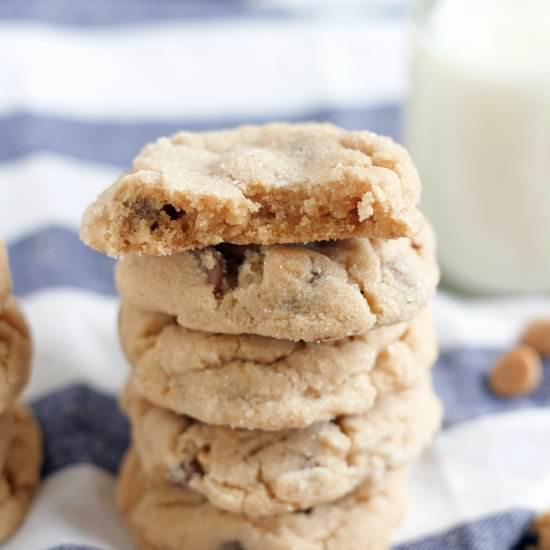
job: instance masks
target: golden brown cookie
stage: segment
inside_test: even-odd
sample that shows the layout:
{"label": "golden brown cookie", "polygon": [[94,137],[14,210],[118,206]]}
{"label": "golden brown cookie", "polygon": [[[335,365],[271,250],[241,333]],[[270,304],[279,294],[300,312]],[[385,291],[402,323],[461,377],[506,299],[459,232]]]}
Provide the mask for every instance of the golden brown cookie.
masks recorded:
{"label": "golden brown cookie", "polygon": [[317,421],[328,420],[343,414],[362,414],[371,407],[379,390],[396,391],[413,386],[436,359],[436,343],[430,311],[423,311],[409,324],[393,325],[341,340],[319,343],[294,342],[251,335],[223,335],[189,330],[180,326],[174,317],[157,313],[150,313],[123,303],[119,324],[122,347],[133,366],[131,377],[140,393],[156,405],[190,416],[207,423],[250,429],[275,430],[305,427]]}
{"label": "golden brown cookie", "polygon": [[419,227],[418,204],[421,186],[418,175],[408,153],[390,139],[368,132],[349,132],[328,124],[298,124],[276,123],[263,126],[245,126],[235,129],[201,133],[182,132],[146,146],[134,161],[132,170],[124,175],[89,207],[83,219],[81,236],[88,245],[111,256],[118,256],[133,252],[160,255],[226,242],[237,244],[274,244],[341,239],[359,236],[391,238],[415,235]]}
{"label": "golden brown cookie", "polygon": [[12,281],[9,266],[7,250],[5,244],[0,240],[0,311],[1,313],[4,304],[8,298],[11,293],[12,287]]}
{"label": "golden brown cookie", "polygon": [[339,499],[354,490],[361,484],[376,492],[394,470],[408,466],[415,461],[434,435],[441,422],[441,404],[434,394],[427,379],[411,390],[382,396],[366,414],[359,416],[342,416],[327,422],[318,422],[304,429],[273,432],[242,430],[204,424],[153,405],[138,396],[131,385],[127,387],[123,403],[132,423],[133,442],[147,475],[160,475],[177,484],[202,494],[214,507],[231,512],[257,517],[302,510]]}
{"label": "golden brown cookie", "polygon": [[16,428],[15,436],[8,454],[6,463],[0,475],[0,544],[6,541],[22,523],[29,508],[34,491],[39,481],[42,458],[41,437],[39,429],[29,410],[19,405],[15,410]]}
{"label": "golden brown cookie", "polygon": [[426,224],[418,237],[383,241],[363,238],[303,245],[284,245],[263,247],[224,245],[162,257],[130,254],[118,263],[116,274],[117,286],[124,301],[141,308],[175,315],[181,325],[191,329],[233,334],[257,334],[274,338],[311,341],[342,338],[363,333],[373,328],[409,320],[424,307],[434,294],[439,275],[435,259],[435,245],[432,229]]}
{"label": "golden brown cookie", "polygon": [[6,303],[3,310],[0,314],[0,414],[14,402],[26,384],[29,376],[32,348],[29,329],[15,299],[11,296]]}
{"label": "golden brown cookie", "polygon": [[406,503],[403,471],[392,475],[381,490],[374,495],[362,486],[351,494],[333,503],[314,507],[305,511],[262,518],[252,518],[219,510],[211,505],[200,495],[169,482],[163,477],[146,477],[135,451],[131,450],[124,461],[119,478],[116,497],[117,503],[140,550],[179,550],[186,549],[219,550],[384,550],[388,548],[391,532],[401,519]]}

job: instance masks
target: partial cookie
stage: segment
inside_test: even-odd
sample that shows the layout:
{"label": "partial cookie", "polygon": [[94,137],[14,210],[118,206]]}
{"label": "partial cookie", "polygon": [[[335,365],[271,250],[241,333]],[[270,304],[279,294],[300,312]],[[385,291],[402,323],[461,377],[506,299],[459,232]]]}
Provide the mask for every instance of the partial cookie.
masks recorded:
{"label": "partial cookie", "polygon": [[0,414],[13,403],[27,383],[29,377],[32,348],[29,329],[15,299],[10,297],[0,315]]}
{"label": "partial cookie", "polygon": [[275,338],[311,341],[338,339],[365,332],[375,327],[410,320],[433,296],[439,278],[432,230],[427,224],[419,235],[411,239],[379,240],[357,239],[301,245],[262,247],[224,245],[163,257],[128,255],[118,263],[116,274],[117,287],[124,300],[149,311],[157,311],[177,316],[179,324],[191,329],[232,334],[258,334]]}
{"label": "partial cookie", "polygon": [[16,409],[16,434],[9,452],[6,464],[0,475],[0,544],[4,542],[21,524],[29,508],[34,491],[39,481],[42,458],[41,437],[38,427],[29,410],[24,407],[20,406]]}
{"label": "partial cookie", "polygon": [[404,389],[413,385],[434,362],[436,354],[436,343],[430,311],[423,311],[409,324],[395,325],[374,330],[359,336],[322,343],[308,343],[274,339],[251,335],[223,335],[189,330],[180,326],[174,317],[157,313],[150,313],[123,303],[120,315],[120,338],[124,352],[133,366],[131,378],[142,395],[157,405],[208,423],[249,429],[276,430],[305,427],[317,421],[328,420],[343,414],[363,414],[373,405],[379,387],[386,391]]}
{"label": "partial cookie", "polygon": [[160,255],[226,242],[237,244],[273,244],[341,239],[357,236],[391,238],[415,235],[419,227],[418,203],[421,185],[415,168],[408,153],[390,139],[367,132],[349,132],[328,124],[291,124],[280,123],[263,126],[245,126],[235,129],[203,133],[182,132],[146,146],[134,161],[132,170],[107,189],[85,213],[81,234],[83,240],[91,247],[114,257],[133,252]]}
{"label": "partial cookie", "polygon": [[9,267],[8,256],[6,247],[4,243],[0,241],[0,311],[1,313],[4,304],[8,298],[11,293],[12,289],[12,281],[10,272]]}
{"label": "partial cookie", "polygon": [[13,441],[15,437],[17,424],[16,419],[16,413],[11,408],[0,414],[0,475],[3,470]]}
{"label": "partial cookie", "polygon": [[382,396],[367,414],[360,416],[342,416],[328,422],[319,422],[301,430],[287,430],[275,432],[240,430],[204,424],[153,405],[138,396],[130,384],[127,388],[124,403],[132,424],[133,441],[147,475],[166,476],[168,480],[202,494],[216,508],[256,517],[308,509],[313,506],[334,501],[353,491],[361,484],[375,492],[393,470],[410,465],[428,444],[440,424],[441,406],[427,379],[419,385],[408,391]]}
{"label": "partial cookie", "polygon": [[355,492],[331,504],[317,506],[306,511],[263,518],[252,518],[222,511],[212,506],[199,494],[171,483],[160,477],[147,478],[134,450],[129,452],[122,466],[116,494],[117,503],[140,550],[178,550],[185,549],[218,550],[383,550],[388,548],[391,532],[401,519],[406,503],[404,491],[404,476],[402,472],[392,475],[385,486],[374,496],[368,488],[359,487]]}

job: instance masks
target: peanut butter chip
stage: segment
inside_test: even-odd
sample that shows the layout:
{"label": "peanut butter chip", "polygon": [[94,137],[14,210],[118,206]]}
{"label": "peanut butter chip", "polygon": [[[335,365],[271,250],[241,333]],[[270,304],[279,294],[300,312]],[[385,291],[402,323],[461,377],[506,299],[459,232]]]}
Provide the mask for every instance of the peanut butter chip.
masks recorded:
{"label": "peanut butter chip", "polygon": [[495,394],[502,397],[514,397],[526,395],[536,389],[540,382],[542,377],[542,368],[541,361],[535,350],[528,346],[521,345],[499,357],[489,375],[489,383],[490,387]]}
{"label": "peanut butter chip", "polygon": [[550,550],[550,511],[548,511],[535,518],[532,525],[532,530],[534,531],[538,538],[537,550]]}
{"label": "peanut butter chip", "polygon": [[550,319],[545,320],[538,320],[533,322],[528,325],[522,337],[521,342],[531,347],[543,357],[550,357]]}

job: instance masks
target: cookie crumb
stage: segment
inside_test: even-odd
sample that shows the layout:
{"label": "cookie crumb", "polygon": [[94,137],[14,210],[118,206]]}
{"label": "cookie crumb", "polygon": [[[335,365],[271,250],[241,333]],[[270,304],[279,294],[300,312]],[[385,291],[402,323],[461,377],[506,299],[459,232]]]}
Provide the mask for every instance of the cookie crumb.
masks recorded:
{"label": "cookie crumb", "polygon": [[490,388],[495,394],[501,397],[509,398],[527,395],[536,389],[540,383],[542,376],[542,368],[541,359],[533,348],[525,345],[520,345],[499,357],[490,373],[488,379]]}
{"label": "cookie crumb", "polygon": [[521,341],[522,343],[531,347],[543,357],[550,357],[550,319],[541,319],[529,323],[522,336]]}
{"label": "cookie crumb", "polygon": [[537,550],[550,550],[550,511],[546,511],[534,519],[532,526],[532,530],[536,535],[538,539]]}

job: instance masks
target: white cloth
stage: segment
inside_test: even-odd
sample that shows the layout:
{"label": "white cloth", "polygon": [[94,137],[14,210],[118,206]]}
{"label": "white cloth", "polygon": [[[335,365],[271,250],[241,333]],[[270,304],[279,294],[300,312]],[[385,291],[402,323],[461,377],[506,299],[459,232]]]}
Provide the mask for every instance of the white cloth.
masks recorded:
{"label": "white cloth", "polygon": [[[406,2],[241,2],[155,2],[151,0],[90,0],[86,2],[33,0],[0,3],[0,237],[8,241],[17,291],[35,336],[34,375],[25,395],[33,404],[46,433],[45,478],[26,524],[4,548],[18,550],[71,545],[123,549],[131,546],[112,501],[113,473],[128,436],[114,401],[128,370],[118,347],[115,324],[117,305],[111,278],[112,262],[82,247],[77,238],[79,220],[85,206],[126,167],[143,142],[179,128],[201,129],[269,119],[327,119],[352,128],[366,127],[398,137],[400,108],[406,84]],[[414,470],[411,485],[414,505],[395,539],[405,549],[501,550],[512,546],[523,533],[531,512],[550,504],[550,382],[532,397],[508,403],[493,398],[484,386],[484,375],[498,352],[512,345],[527,318],[550,314],[549,298],[469,300],[441,291],[434,306],[443,357],[434,371],[436,387],[448,406],[445,428]],[[103,422],[108,412],[117,421]]]}

